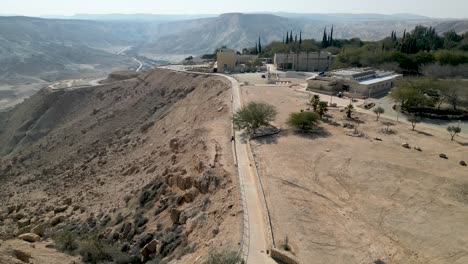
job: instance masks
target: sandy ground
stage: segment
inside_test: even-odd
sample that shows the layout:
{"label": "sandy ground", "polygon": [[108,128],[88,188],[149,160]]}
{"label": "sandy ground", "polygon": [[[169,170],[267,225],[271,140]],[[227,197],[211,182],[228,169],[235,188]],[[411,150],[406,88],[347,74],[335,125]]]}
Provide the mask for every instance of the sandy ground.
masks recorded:
{"label": "sandy ground", "polygon": [[[243,96],[246,101],[263,101],[275,105],[280,112],[275,124],[285,130],[276,136],[252,142],[253,150],[260,173],[265,185],[268,205],[271,212],[275,240],[278,245],[288,236],[294,254],[305,263],[372,263],[378,260],[390,263],[468,263],[468,228],[465,223],[468,218],[468,169],[459,165],[460,160],[468,160],[468,138],[458,137],[451,143],[448,133],[421,127],[412,132],[407,124],[400,124],[390,127],[397,134],[387,135],[377,131],[385,127],[375,120],[375,116],[361,113],[355,115],[361,120],[358,130],[365,133],[365,137],[358,138],[347,136],[343,127],[323,124],[326,133],[310,136],[298,134],[286,127],[285,122],[290,112],[306,109],[307,94],[299,93],[288,87],[265,87],[243,86]],[[336,109],[330,111],[333,121],[355,123],[344,119],[344,113]],[[422,152],[401,147],[403,141],[422,148]],[[447,154],[448,160],[439,158],[440,153]],[[383,141],[372,140],[379,136]]]}
{"label": "sandy ground", "polygon": [[70,256],[66,254],[60,252],[53,248],[53,242],[50,240],[43,241],[41,242],[31,243],[19,240],[10,240],[4,241],[0,240],[0,264],[18,264],[25,263],[14,257],[14,250],[18,250],[27,254],[31,254],[30,262],[28,263],[35,264],[79,264],[83,263],[79,257]]}

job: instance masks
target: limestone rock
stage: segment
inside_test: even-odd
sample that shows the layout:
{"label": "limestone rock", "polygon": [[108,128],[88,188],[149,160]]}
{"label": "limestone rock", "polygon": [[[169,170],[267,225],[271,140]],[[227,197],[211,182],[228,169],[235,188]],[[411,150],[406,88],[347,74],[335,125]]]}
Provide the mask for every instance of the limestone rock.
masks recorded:
{"label": "limestone rock", "polygon": [[401,146],[408,149],[410,148],[410,145],[407,143],[402,143],[402,145]]}
{"label": "limestone rock", "polygon": [[190,203],[195,199],[199,192],[197,191],[199,190],[194,187],[192,187],[192,188],[185,192],[183,196],[185,202]]}
{"label": "limestone rock", "polygon": [[14,219],[19,220],[23,218],[24,216],[25,215],[21,213],[17,213],[14,217]]}
{"label": "limestone rock", "polygon": [[30,263],[31,255],[31,254],[20,250],[14,249],[13,252],[13,254],[15,257],[23,262],[28,263]]}
{"label": "limestone rock", "polygon": [[40,236],[37,235],[33,233],[24,233],[26,234],[22,234],[17,237],[25,241],[33,243],[36,242],[40,241]]}
{"label": "limestone rock", "polygon": [[59,206],[54,208],[54,212],[56,213],[60,213],[66,211],[68,209],[68,205],[62,205],[64,206]]}
{"label": "limestone rock", "polygon": [[7,211],[9,215],[10,214],[12,213],[16,210],[16,206],[11,206],[7,207]]}
{"label": "limestone rock", "polygon": [[420,147],[416,146],[413,148],[418,151],[422,151],[422,149]]}
{"label": "limestone rock", "polygon": [[37,225],[31,229],[31,232],[37,235],[42,237],[43,235],[44,237],[45,231],[45,226],[41,224],[40,224],[38,225]]}
{"label": "limestone rock", "polygon": [[462,160],[462,162],[461,160],[459,164],[462,166],[467,166],[467,163],[466,162]]}
{"label": "limestone rock", "polygon": [[63,216],[57,216],[55,217],[50,220],[50,224],[53,226],[54,226],[64,221],[65,219],[65,217]]}
{"label": "limestone rock", "polygon": [[64,205],[68,205],[68,206],[72,204],[72,198],[68,197],[64,199],[63,202]]}
{"label": "limestone rock", "polygon": [[445,154],[439,154],[439,157],[444,159],[448,159],[448,156]]}
{"label": "limestone rock", "polygon": [[178,223],[182,225],[186,223],[187,220],[187,216],[185,212],[181,212],[181,214],[180,214]]}
{"label": "limestone rock", "polygon": [[170,216],[173,223],[173,224],[177,224],[179,221],[179,219],[181,212],[180,210],[173,208],[172,208],[170,212]]}
{"label": "limestone rock", "polygon": [[159,254],[161,246],[158,240],[153,240],[144,246],[140,252],[141,258],[142,263],[146,262],[151,254]]}
{"label": "limestone rock", "polygon": [[30,220],[26,218],[25,218],[23,219],[22,219],[17,222],[18,228],[22,228],[28,226],[30,224]]}

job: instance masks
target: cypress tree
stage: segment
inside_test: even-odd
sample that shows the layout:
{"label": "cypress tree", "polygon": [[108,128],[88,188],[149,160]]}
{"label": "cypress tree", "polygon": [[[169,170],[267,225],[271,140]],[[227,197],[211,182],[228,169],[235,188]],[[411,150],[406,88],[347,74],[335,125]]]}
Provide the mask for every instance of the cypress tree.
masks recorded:
{"label": "cypress tree", "polygon": [[334,26],[332,25],[330,37],[329,46],[333,46],[333,40]]}
{"label": "cypress tree", "polygon": [[295,41],[293,42],[297,43],[298,42],[298,38],[296,33],[295,37]]}
{"label": "cypress tree", "polygon": [[258,53],[262,54],[260,53],[262,53],[262,49],[260,37],[259,35],[258,44]]}
{"label": "cypress tree", "polygon": [[299,44],[302,44],[302,33],[300,30]]}
{"label": "cypress tree", "polygon": [[284,43],[289,44],[289,34],[287,31],[286,38],[286,42]]}
{"label": "cypress tree", "polygon": [[323,35],[322,44],[322,48],[326,48],[327,46],[327,38],[326,27],[325,27]]}
{"label": "cypress tree", "polygon": [[290,37],[289,42],[292,43],[293,43],[293,38],[292,29],[290,32]]}
{"label": "cypress tree", "polygon": [[255,53],[256,54],[260,53],[258,51],[258,45],[256,42]]}
{"label": "cypress tree", "polygon": [[406,37],[406,30],[405,28],[403,35],[403,39],[407,38]]}

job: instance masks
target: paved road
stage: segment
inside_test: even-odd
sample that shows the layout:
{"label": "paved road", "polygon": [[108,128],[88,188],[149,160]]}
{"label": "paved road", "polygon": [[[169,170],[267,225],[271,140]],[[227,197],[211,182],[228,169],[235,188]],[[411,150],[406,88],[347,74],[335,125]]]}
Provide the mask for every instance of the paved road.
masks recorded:
{"label": "paved road", "polygon": [[139,65],[139,66],[136,71],[137,72],[138,72],[142,69],[143,65],[143,63],[134,57],[132,57],[134,61],[135,60]]}
{"label": "paved road", "polygon": [[[126,51],[131,49],[132,47],[133,46],[130,46],[126,47],[116,53],[118,55],[123,55],[127,56]],[[139,64],[139,65],[136,71],[137,72],[139,72],[143,67],[143,63],[136,58],[134,57],[130,57],[135,61]]]}

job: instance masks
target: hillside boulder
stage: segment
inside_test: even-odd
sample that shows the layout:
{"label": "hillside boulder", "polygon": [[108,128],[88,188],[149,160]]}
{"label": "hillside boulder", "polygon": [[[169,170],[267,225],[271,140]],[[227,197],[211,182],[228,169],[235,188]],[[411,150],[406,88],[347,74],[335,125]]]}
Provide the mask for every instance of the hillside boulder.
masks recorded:
{"label": "hillside boulder", "polygon": [[42,237],[43,235],[44,237],[45,231],[45,226],[41,224],[40,224],[38,225],[37,225],[31,229],[31,232],[37,235]]}
{"label": "hillside boulder", "polygon": [[30,263],[31,255],[30,253],[21,250],[15,249],[13,250],[13,254],[16,258],[25,263]]}
{"label": "hillside boulder", "polygon": [[175,208],[172,208],[170,212],[170,216],[173,223],[173,224],[177,224],[179,222],[179,218],[181,213],[181,211]]}
{"label": "hillside boulder", "polygon": [[30,242],[32,243],[40,241],[40,236],[37,235],[33,233],[24,233],[26,234],[22,234],[18,236],[18,238],[28,242]]}

